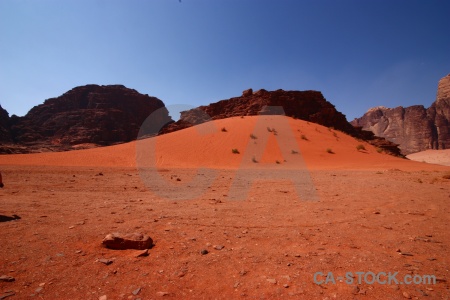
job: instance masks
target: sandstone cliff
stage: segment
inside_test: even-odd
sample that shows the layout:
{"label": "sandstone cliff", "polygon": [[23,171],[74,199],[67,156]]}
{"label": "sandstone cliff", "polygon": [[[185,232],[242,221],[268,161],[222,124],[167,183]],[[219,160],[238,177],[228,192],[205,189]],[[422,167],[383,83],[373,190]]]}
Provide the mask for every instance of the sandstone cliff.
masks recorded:
{"label": "sandstone cliff", "polygon": [[[34,107],[23,117],[12,116],[7,122],[2,114],[1,123],[9,123],[9,134],[13,143],[9,145],[7,137],[2,138],[2,146],[0,151],[4,153],[32,152],[69,150],[73,149],[126,142],[136,139],[140,127],[143,122],[151,113],[157,109],[165,107],[162,101],[154,97],[143,95],[132,89],[128,89],[122,85],[110,85],[106,86],[88,85],[74,88],[59,97],[46,100],[43,104]],[[159,114],[160,120],[154,121],[165,124],[172,121],[165,109],[165,114]]]}
{"label": "sandstone cliff", "polygon": [[377,107],[369,109],[363,116],[352,121],[351,124],[373,132],[376,136],[383,137],[397,144],[405,155],[429,149],[446,149],[450,148],[450,132],[449,128],[450,114],[450,74],[440,80],[436,100],[428,109],[421,105],[417,105],[404,108],[400,106],[396,108]]}

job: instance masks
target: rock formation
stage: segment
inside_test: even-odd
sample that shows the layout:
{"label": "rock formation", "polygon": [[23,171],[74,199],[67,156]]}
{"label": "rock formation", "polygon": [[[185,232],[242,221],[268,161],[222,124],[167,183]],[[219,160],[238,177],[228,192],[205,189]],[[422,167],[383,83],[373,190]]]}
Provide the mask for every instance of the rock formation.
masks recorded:
{"label": "rock formation", "polygon": [[264,106],[282,107],[286,116],[313,122],[326,126],[334,128],[350,134],[355,134],[356,130],[347,121],[344,115],[335,109],[335,107],[323,97],[322,93],[315,91],[287,91],[281,90],[272,91],[260,90],[254,93],[251,88],[243,92],[242,96],[228,99],[186,111],[181,112],[180,120],[167,126],[162,132],[170,132],[202,123],[209,120],[220,119],[238,116],[249,116],[263,114],[281,114],[281,111],[275,108],[271,110],[263,110]]}
{"label": "rock formation", "polygon": [[[357,138],[363,139],[386,152],[396,156],[402,156],[396,144],[379,137],[375,137],[372,132],[363,131],[359,128],[355,128],[351,124],[347,122],[345,115],[335,109],[335,107],[323,97],[322,93],[317,91],[288,91],[280,90],[272,91],[260,90],[254,93],[252,89],[248,89],[243,92],[241,97],[236,97],[214,103],[207,106],[201,106],[197,108],[182,112],[179,121],[170,124],[164,128],[161,132],[166,133],[197,125],[210,120],[227,118],[237,116],[249,116],[263,114],[281,114],[284,110],[285,115],[296,118],[316,123],[342,131]],[[266,106],[275,107],[270,110],[263,108]],[[282,107],[283,110],[277,109],[276,107]]]}
{"label": "rock formation", "polygon": [[10,120],[8,112],[0,106],[0,141],[3,143],[11,143],[12,141],[11,133],[10,128]]}
{"label": "rock formation", "polygon": [[[171,132],[212,120],[238,116],[249,116],[261,114],[284,114],[291,117],[313,122],[339,130],[355,137],[364,139],[389,153],[397,155],[399,152],[395,145],[352,126],[340,112],[317,91],[288,91],[280,90],[272,91],[260,90],[254,93],[252,89],[245,90],[241,96],[182,112],[179,121],[175,122],[169,117],[163,102],[156,98],[144,95],[120,85],[103,86],[87,85],[72,89],[59,97],[46,100],[44,103],[33,108],[23,117],[13,116],[9,118],[6,111],[0,111],[0,142],[1,140],[0,153],[18,153],[71,150],[127,142],[141,137]],[[143,123],[150,114],[159,108],[163,108],[156,116],[152,115],[150,122]],[[141,127],[146,130],[139,131]]]}
{"label": "rock formation", "polygon": [[421,105],[417,105],[404,108],[400,106],[396,108],[377,107],[369,109],[361,118],[356,119],[351,122],[352,125],[360,127],[364,130],[369,130],[379,137],[383,137],[392,142],[398,144],[404,155],[429,149],[446,149],[450,148],[450,132],[449,128],[450,112],[450,74],[440,80],[436,100],[428,109]]}
{"label": "rock formation", "polygon": [[[101,86],[97,85],[87,85],[74,88],[59,97],[46,100],[43,104],[34,107],[23,117],[12,116],[10,119],[1,112],[1,136],[2,146],[0,152],[7,153],[53,151],[69,150],[102,145],[110,145],[130,141],[136,139],[139,130],[143,122],[153,111],[165,107],[163,102],[157,98],[144,95],[120,85]],[[166,109],[154,122],[165,124],[172,121]],[[5,135],[2,128],[6,124]]]}

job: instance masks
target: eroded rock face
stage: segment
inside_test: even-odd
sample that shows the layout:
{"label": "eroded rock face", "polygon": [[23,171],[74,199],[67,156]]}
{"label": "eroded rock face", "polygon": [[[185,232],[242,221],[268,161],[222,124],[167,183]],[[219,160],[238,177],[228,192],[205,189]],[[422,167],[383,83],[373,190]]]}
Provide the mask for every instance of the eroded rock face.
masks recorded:
{"label": "eroded rock face", "polygon": [[106,86],[92,85],[87,85],[74,88],[59,97],[46,100],[43,104],[34,107],[23,117],[12,116],[9,121],[12,139],[17,146],[17,152],[33,152],[71,150],[74,146],[83,144],[97,146],[128,142],[136,139],[139,129],[146,118],[154,111],[162,107],[165,111],[158,115],[156,122],[164,124],[172,121],[162,101],[156,98],[141,94],[134,90],[126,88],[122,85],[110,85]]}
{"label": "eroded rock face", "polygon": [[356,134],[355,129],[347,121],[344,115],[335,109],[335,107],[323,97],[322,93],[315,91],[287,91],[281,90],[271,91],[261,90],[254,92],[250,89],[243,92],[242,97],[236,97],[214,103],[207,106],[203,106],[187,111],[181,112],[180,120],[168,126],[163,132],[170,132],[200,124],[211,119],[220,119],[238,116],[250,116],[262,114],[281,114],[281,110],[275,109],[262,111],[264,106],[282,107],[284,111],[285,115],[296,118],[317,123],[323,125],[337,129],[350,134]]}
{"label": "eroded rock face", "polygon": [[450,74],[440,80],[436,100],[428,109],[421,105],[417,105],[404,108],[404,107],[391,108],[381,107],[372,108],[361,117],[352,121],[351,124],[373,132],[376,136],[383,137],[397,144],[405,155],[429,149],[446,149],[450,148],[450,132],[449,128],[450,112]]}

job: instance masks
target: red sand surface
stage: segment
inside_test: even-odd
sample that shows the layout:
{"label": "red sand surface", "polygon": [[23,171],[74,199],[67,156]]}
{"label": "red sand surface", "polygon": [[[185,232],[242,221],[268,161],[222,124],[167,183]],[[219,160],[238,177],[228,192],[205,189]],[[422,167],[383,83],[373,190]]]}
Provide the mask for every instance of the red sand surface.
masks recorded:
{"label": "red sand surface", "polygon": [[[279,116],[265,116],[219,120],[155,138],[109,147],[58,153],[0,156],[0,168],[5,186],[0,192],[0,274],[14,277],[12,282],[0,281],[0,297],[14,293],[9,299],[256,299],[448,299],[450,293],[449,282],[450,168],[392,157],[343,133],[316,124]],[[110,232],[141,232],[153,237],[154,245],[147,257],[136,257],[136,250],[112,250],[102,247],[101,240]],[[435,275],[437,284],[412,284],[359,282],[356,272],[397,273],[399,282],[406,275]],[[279,178],[284,171],[308,183],[317,196],[316,201],[310,201],[296,189],[295,178]],[[334,272],[335,283],[315,284],[315,272]],[[145,179],[136,167],[158,167],[158,180]],[[346,282],[346,272],[353,272],[353,282]],[[99,263],[100,258],[112,260],[110,266]],[[244,196],[242,201],[232,200],[233,193]],[[366,150],[356,150],[361,143]],[[199,252],[205,249],[209,251],[205,256]],[[239,154],[232,153],[231,149],[239,149]]]}

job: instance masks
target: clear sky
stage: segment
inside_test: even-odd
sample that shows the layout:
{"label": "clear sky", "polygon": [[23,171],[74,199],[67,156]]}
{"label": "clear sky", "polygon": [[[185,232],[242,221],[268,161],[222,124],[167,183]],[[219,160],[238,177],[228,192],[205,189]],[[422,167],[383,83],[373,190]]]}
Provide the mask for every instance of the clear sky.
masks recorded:
{"label": "clear sky", "polygon": [[438,80],[450,72],[450,0],[197,0],[38,0],[0,0],[0,104],[11,114],[22,115],[48,98],[56,97],[76,86],[88,84],[122,84],[139,92],[160,98],[166,105],[177,104],[202,105],[240,95],[246,89],[318,90],[350,120],[361,115],[371,107],[381,105],[390,107],[422,104],[428,107],[435,99]]}

